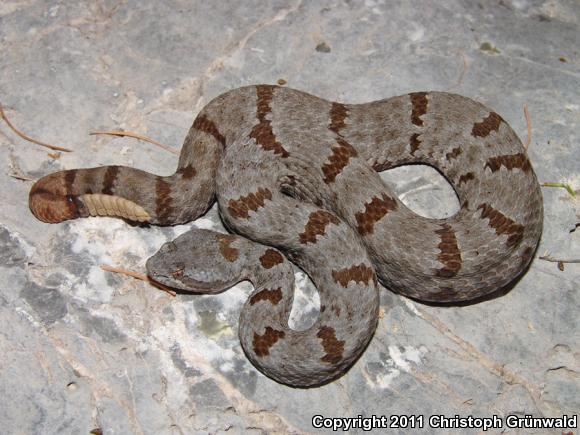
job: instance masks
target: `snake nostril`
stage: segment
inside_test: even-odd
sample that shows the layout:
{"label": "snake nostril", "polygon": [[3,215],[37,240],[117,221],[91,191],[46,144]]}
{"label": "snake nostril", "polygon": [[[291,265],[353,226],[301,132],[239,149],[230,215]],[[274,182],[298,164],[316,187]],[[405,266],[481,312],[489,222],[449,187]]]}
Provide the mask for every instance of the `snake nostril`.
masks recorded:
{"label": "snake nostril", "polygon": [[174,279],[178,279],[178,280],[183,277],[185,269],[185,265],[181,262],[177,262],[174,266],[173,270],[171,274]]}

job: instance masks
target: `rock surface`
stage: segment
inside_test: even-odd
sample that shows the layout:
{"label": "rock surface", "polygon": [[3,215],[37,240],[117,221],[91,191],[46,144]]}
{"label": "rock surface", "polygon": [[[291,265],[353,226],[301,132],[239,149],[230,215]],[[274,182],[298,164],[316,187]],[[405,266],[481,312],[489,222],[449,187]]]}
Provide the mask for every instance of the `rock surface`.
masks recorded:
{"label": "rock surface", "polygon": [[[288,85],[336,101],[363,102],[418,90],[446,90],[470,96],[496,109],[524,139],[527,129],[521,106],[527,105],[533,121],[533,139],[528,153],[541,182],[562,182],[580,188],[580,5],[576,0],[423,1],[232,1],[226,2],[129,0],[61,1],[3,0],[0,5],[0,100],[10,121],[34,138],[73,149],[72,153],[54,153],[19,138],[4,123],[0,124],[1,163],[0,260],[0,425],[2,433],[82,434],[98,428],[105,434],[274,433],[313,433],[312,416],[425,415],[425,427],[412,433],[435,433],[426,420],[434,414],[488,417],[513,415],[555,416],[572,415],[580,410],[580,337],[578,321],[580,264],[566,263],[562,272],[556,263],[535,259],[528,273],[506,294],[474,305],[444,307],[423,305],[385,291],[381,294],[383,317],[368,350],[344,378],[318,389],[298,390],[279,385],[260,374],[246,359],[237,339],[238,315],[251,286],[247,282],[217,296],[183,295],[174,298],[140,281],[101,270],[102,263],[143,272],[146,259],[162,244],[190,227],[142,228],[109,218],[91,218],[51,226],[35,220],[26,206],[30,181],[55,170],[110,164],[129,165],[161,174],[172,173],[177,157],[157,147],[134,139],[87,135],[91,130],[123,128],[178,147],[196,113],[213,97],[240,85],[286,81]],[[560,188],[544,188],[545,228],[538,254],[579,260],[579,200]],[[416,212],[435,217],[449,216],[458,207],[452,189],[434,170],[405,166],[384,174],[396,187],[397,192]],[[303,329],[317,316],[317,297],[307,279],[299,273],[299,294],[294,307],[293,326]],[[221,229],[216,208],[193,225]],[[545,429],[509,429],[510,433],[546,433]],[[389,433],[410,433],[409,429],[392,429]]]}

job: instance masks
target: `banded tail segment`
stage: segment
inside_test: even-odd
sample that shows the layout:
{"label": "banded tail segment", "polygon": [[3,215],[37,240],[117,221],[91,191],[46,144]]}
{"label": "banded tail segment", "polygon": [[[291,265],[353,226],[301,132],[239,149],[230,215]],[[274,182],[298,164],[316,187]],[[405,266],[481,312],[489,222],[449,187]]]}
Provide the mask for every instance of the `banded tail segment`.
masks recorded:
{"label": "banded tail segment", "polygon": [[162,225],[172,225],[184,223],[195,219],[207,211],[215,199],[215,175],[225,141],[215,124],[202,112],[192,126],[185,140],[180,157],[177,171],[171,176],[159,176],[138,169],[120,166],[111,166],[61,171],[43,177],[34,184],[29,195],[29,205],[32,212],[39,220],[49,223],[56,223],[75,218],[93,216],[108,216],[119,217],[133,221]]}
{"label": "banded tail segment", "polygon": [[[93,216],[115,216],[138,222],[149,222],[157,218],[148,205],[155,200],[145,186],[152,183],[154,178],[162,178],[135,169],[115,166],[97,168],[69,170],[50,174],[37,181],[33,186],[29,195],[29,202],[31,211],[39,220],[50,223],[56,223],[75,218]],[[126,180],[139,178],[144,188],[139,193],[133,189],[128,189],[122,185],[116,187],[118,180]]]}

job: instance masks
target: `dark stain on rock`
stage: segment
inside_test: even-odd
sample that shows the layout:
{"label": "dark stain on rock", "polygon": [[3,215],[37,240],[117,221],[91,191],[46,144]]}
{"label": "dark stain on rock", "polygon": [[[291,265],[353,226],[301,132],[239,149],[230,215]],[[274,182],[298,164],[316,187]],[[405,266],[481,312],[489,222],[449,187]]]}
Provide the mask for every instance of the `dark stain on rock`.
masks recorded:
{"label": "dark stain on rock", "polygon": [[38,285],[32,282],[26,282],[20,292],[20,298],[26,301],[29,306],[36,312],[43,325],[49,326],[58,321],[66,316],[68,312],[67,301],[58,288],[48,287]]}
{"label": "dark stain on rock", "polygon": [[322,42],[318,44],[315,49],[317,52],[326,53],[332,52],[331,51],[331,49],[329,45],[325,42]]}

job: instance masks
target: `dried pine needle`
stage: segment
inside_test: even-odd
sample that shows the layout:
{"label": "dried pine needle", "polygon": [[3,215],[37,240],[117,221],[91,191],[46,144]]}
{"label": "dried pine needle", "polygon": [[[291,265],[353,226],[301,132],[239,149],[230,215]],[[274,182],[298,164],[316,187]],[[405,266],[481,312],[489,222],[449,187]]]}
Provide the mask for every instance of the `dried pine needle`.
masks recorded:
{"label": "dried pine needle", "polygon": [[172,290],[168,287],[161,284],[150,279],[147,275],[135,272],[130,270],[119,268],[104,264],[101,264],[100,267],[103,270],[128,276],[147,282],[174,297],[176,296],[176,292]]}
{"label": "dried pine needle", "polygon": [[159,147],[176,155],[179,155],[180,152],[174,148],[166,145],[140,134],[127,131],[119,130],[113,130],[109,131],[95,131],[88,133],[91,135],[109,135],[121,137],[130,137],[147,142],[151,143]]}
{"label": "dried pine needle", "polygon": [[550,262],[563,263],[580,263],[580,259],[557,259],[549,255],[544,255],[544,256],[537,257],[542,260]]}
{"label": "dried pine needle", "polygon": [[7,125],[13,132],[23,139],[29,142],[48,148],[52,150],[66,152],[72,152],[72,150],[63,147],[57,146],[40,141],[32,138],[27,135],[19,130],[10,122],[5,113],[1,104],[0,105],[0,117]]}
{"label": "dried pine needle", "polygon": [[524,145],[524,149],[528,150],[532,140],[532,123],[530,115],[526,104],[523,107],[527,128],[527,139]]}

